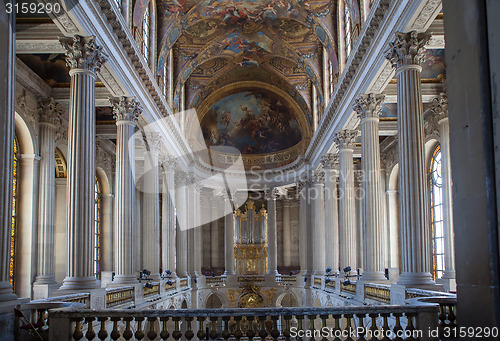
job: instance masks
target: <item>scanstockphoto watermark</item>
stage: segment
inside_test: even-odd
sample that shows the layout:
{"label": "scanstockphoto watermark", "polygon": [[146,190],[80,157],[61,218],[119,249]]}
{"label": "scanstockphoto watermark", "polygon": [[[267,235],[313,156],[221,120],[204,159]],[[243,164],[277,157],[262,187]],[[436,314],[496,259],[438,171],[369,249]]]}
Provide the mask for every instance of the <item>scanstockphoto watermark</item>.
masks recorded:
{"label": "scanstockphoto watermark", "polygon": [[[350,338],[356,339],[360,336],[364,336],[366,339],[370,339],[374,338],[379,339],[386,338],[393,339],[397,337],[404,338],[411,338],[418,339],[424,336],[425,334],[423,330],[398,330],[396,331],[379,329],[373,330],[363,327],[352,328],[343,330],[339,329],[324,327],[320,329],[314,330],[307,329],[305,330],[294,327],[290,327],[290,333],[292,338],[305,338],[309,339],[330,338],[330,339],[337,338],[345,339]],[[438,336],[438,329],[432,330],[430,329],[426,331],[427,335],[432,336],[435,332]]]}

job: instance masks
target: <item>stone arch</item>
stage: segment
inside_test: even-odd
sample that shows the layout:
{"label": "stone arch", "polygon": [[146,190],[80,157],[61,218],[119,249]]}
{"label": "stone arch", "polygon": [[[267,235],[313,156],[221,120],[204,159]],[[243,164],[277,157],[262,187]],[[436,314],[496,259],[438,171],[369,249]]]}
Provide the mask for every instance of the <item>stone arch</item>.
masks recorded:
{"label": "stone arch", "polygon": [[222,294],[217,292],[213,292],[208,294],[205,300],[204,304],[205,308],[210,309],[221,308],[225,306],[228,306],[226,300],[227,302],[227,298]]}
{"label": "stone arch", "polygon": [[294,293],[290,291],[289,291],[281,293],[276,300],[276,302],[275,306],[278,307],[298,307],[298,300]]}

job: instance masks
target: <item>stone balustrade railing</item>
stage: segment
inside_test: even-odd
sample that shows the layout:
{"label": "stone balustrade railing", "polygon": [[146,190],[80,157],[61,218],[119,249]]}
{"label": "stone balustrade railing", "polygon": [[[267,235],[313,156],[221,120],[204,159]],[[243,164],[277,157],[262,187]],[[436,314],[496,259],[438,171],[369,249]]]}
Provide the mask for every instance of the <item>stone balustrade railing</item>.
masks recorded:
{"label": "stone balustrade railing", "polygon": [[364,340],[374,337],[389,340],[401,338],[408,340],[434,340],[429,331],[438,330],[439,307],[435,304],[427,305],[339,307],[317,308],[281,308],[233,309],[166,310],[92,310],[65,308],[49,310],[50,332],[50,340],[108,340],[108,336],[113,340],[205,340],[234,339],[263,340],[270,337],[274,340],[337,340],[341,339]]}

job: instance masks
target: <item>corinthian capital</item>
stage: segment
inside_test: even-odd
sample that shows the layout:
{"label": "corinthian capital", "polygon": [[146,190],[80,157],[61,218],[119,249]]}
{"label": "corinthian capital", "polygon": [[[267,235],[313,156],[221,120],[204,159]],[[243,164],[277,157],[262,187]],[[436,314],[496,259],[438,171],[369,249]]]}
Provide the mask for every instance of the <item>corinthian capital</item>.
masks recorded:
{"label": "corinthian capital", "polygon": [[154,152],[158,152],[161,144],[162,138],[160,133],[156,132],[146,132],[145,135],[150,151]]}
{"label": "corinthian capital", "polygon": [[441,93],[439,97],[435,98],[432,102],[431,111],[433,112],[436,117],[438,121],[448,118],[448,105],[447,96],[445,93]]}
{"label": "corinthian capital", "polygon": [[135,123],[138,117],[142,113],[142,109],[140,106],[139,102],[135,101],[135,97],[127,97],[123,96],[121,97],[115,97],[109,98],[110,102],[113,107],[113,115],[117,122],[124,121]]}
{"label": "corinthian capital", "polygon": [[94,37],[84,37],[77,35],[73,37],[61,37],[59,38],[61,45],[66,49],[66,64],[71,69],[83,69],[95,73],[99,71],[101,66],[108,58],[102,50],[102,47],[96,45]]}
{"label": "corinthian capital", "polygon": [[57,127],[61,122],[60,116],[62,115],[64,111],[63,107],[52,98],[44,98],[39,101],[40,113],[39,122],[49,124],[55,127]]}
{"label": "corinthian capital", "polygon": [[322,155],[321,160],[322,161],[320,161],[323,167],[323,169],[328,170],[335,169],[338,167],[339,161],[339,156],[336,154],[329,153]]}
{"label": "corinthian capital", "polygon": [[359,134],[359,132],[355,130],[340,130],[335,134],[334,139],[335,143],[337,144],[339,149],[353,149],[355,141]]}
{"label": "corinthian capital", "polygon": [[393,67],[397,68],[408,65],[420,65],[423,57],[424,46],[430,39],[430,34],[424,33],[417,33],[415,30],[408,33],[397,32],[396,40],[389,43],[389,48],[386,54],[386,58],[392,63]]}
{"label": "corinthian capital", "polygon": [[354,109],[357,113],[359,118],[362,120],[366,118],[371,118],[369,117],[377,118],[380,116],[382,109],[382,103],[385,96],[383,95],[378,95],[372,93],[368,94],[360,94],[358,98],[355,101]]}

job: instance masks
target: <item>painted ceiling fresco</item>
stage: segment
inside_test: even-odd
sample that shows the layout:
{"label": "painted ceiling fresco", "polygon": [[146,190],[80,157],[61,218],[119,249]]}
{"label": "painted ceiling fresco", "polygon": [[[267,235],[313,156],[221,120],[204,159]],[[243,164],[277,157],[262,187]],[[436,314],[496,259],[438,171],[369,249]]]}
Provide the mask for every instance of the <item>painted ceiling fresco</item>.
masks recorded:
{"label": "painted ceiling fresco", "polygon": [[302,140],[301,131],[298,123],[284,99],[269,91],[254,90],[256,91],[245,91],[232,94],[222,99],[210,108],[201,121],[202,130],[206,145],[211,146],[231,146],[236,148],[243,154],[257,154],[274,153],[292,147]]}

